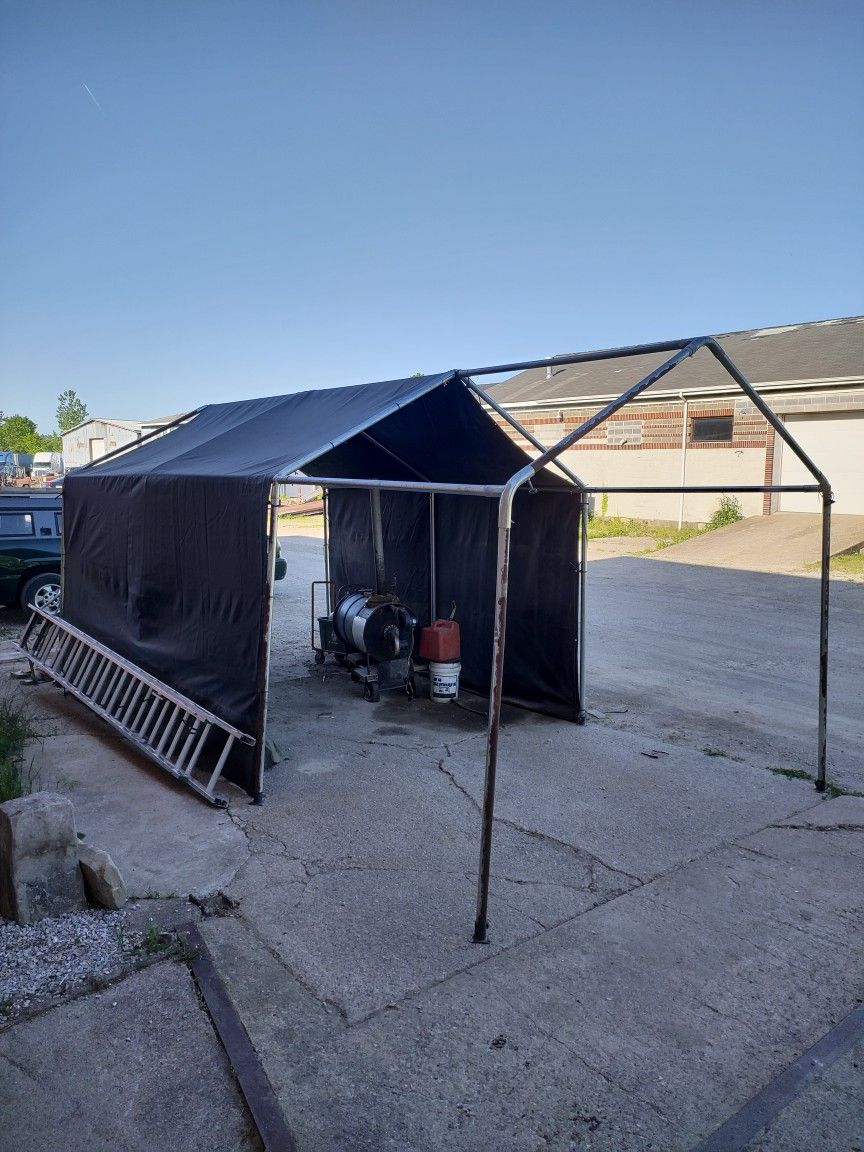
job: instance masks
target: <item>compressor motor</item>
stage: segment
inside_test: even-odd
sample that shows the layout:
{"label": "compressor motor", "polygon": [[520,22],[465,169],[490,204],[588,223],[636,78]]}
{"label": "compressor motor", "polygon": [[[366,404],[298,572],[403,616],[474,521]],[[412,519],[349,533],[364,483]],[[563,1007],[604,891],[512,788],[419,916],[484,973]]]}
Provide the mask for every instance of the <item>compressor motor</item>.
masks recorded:
{"label": "compressor motor", "polygon": [[412,658],[417,617],[392,593],[373,593],[367,589],[353,589],[341,596],[334,610],[332,620],[333,631],[348,653],[358,653],[366,657],[365,667],[352,667],[352,676],[363,684],[365,697],[372,702],[378,699],[380,691],[401,688],[412,698],[415,693]]}

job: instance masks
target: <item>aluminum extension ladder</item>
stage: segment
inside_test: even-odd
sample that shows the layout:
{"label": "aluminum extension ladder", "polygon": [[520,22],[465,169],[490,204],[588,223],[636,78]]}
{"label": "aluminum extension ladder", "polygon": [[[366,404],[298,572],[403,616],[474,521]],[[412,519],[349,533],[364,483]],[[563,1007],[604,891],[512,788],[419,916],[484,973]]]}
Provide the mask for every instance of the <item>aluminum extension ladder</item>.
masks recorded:
{"label": "aluminum extension ladder", "polygon": [[[226,807],[228,802],[214,791],[235,741],[254,747],[255,740],[139,668],[58,616],[51,616],[34,607],[18,646],[31,665],[69,692],[107,722],[158,765],[217,807]],[[225,740],[206,785],[192,776],[210,734]]]}

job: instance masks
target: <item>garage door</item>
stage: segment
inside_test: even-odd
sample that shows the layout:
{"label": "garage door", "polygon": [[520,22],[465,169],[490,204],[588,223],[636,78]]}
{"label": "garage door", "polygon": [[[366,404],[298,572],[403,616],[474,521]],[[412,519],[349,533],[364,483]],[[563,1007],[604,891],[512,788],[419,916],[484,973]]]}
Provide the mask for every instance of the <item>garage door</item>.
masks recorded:
{"label": "garage door", "polygon": [[[864,514],[864,411],[844,413],[811,415],[790,415],[785,418],[789,431],[817,466],[825,473],[832,485],[836,501],[832,511],[842,514]],[[791,450],[783,445],[781,466],[782,484],[811,483],[812,478]],[[780,506],[783,511],[817,512],[820,508],[820,500],[817,494],[782,493]]]}

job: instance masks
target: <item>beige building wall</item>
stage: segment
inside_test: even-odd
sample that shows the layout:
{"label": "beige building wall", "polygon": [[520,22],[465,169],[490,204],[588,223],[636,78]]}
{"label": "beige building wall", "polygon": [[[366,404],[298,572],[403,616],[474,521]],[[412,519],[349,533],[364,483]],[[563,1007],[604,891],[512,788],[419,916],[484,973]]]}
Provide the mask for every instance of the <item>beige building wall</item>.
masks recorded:
{"label": "beige building wall", "polygon": [[[564,462],[586,483],[602,486],[653,485],[681,485],[681,451],[641,449],[631,452],[593,447],[564,453]],[[686,485],[736,484],[759,485],[764,484],[765,448],[707,448],[688,445],[686,456]],[[609,494],[607,514],[646,519],[678,521],[680,495],[628,494]],[[721,494],[691,494],[684,497],[684,522],[707,523],[718,504]],[[762,493],[738,495],[745,516],[761,515],[763,504]],[[595,505],[596,513],[600,512],[602,498],[598,494]]]}

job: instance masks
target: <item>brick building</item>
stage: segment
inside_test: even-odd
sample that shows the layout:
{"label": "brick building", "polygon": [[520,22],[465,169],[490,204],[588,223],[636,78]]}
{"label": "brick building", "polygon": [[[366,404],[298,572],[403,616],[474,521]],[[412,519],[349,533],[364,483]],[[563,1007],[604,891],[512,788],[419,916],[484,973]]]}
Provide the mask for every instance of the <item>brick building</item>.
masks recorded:
{"label": "brick building", "polygon": [[[585,482],[598,485],[672,485],[809,483],[809,474],[710,354],[704,350],[683,363],[562,457]],[[864,316],[725,334],[718,337],[727,352],[833,484],[837,513],[864,514]],[[529,370],[488,388],[491,396],[546,445],[554,443],[663,361],[663,355],[625,357],[593,363]],[[657,495],[609,494],[607,513],[670,521],[705,522],[718,503],[718,495]],[[739,497],[746,516],[781,511],[817,512],[820,506],[816,494],[745,494]]]}

